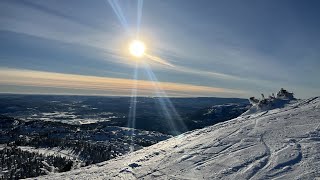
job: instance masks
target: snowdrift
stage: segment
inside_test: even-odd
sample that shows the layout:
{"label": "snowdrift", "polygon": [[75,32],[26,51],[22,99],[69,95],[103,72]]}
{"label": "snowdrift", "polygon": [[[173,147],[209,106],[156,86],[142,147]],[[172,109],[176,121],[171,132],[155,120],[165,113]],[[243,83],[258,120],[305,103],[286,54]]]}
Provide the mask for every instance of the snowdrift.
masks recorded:
{"label": "snowdrift", "polygon": [[291,104],[283,108],[271,110],[259,113],[241,116],[232,120],[202,129],[189,132],[135,152],[128,154],[112,160],[84,168],[61,174],[55,174],[39,177],[36,179],[149,179],[266,179],[314,179],[320,176],[320,97],[305,100],[301,100],[294,104]]}

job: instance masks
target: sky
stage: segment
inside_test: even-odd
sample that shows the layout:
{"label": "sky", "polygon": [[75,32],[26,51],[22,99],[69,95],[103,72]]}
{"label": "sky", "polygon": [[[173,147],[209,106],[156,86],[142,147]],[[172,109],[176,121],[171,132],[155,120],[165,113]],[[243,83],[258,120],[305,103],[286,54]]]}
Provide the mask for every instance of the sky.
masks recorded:
{"label": "sky", "polygon": [[[242,1],[230,0],[225,1],[215,0],[163,0],[159,1],[127,0],[96,0],[92,1],[82,0],[1,0],[0,8],[0,93],[63,94],[127,96],[131,94],[131,88],[138,86],[138,96],[158,96],[157,89],[161,88],[166,96],[187,96],[244,97],[257,96],[261,93],[270,94],[284,88],[295,93],[298,98],[306,98],[320,95],[320,20],[320,2],[316,0],[303,1],[297,0],[246,0]],[[128,44],[136,37],[145,43],[147,55],[138,60],[128,54]]]}

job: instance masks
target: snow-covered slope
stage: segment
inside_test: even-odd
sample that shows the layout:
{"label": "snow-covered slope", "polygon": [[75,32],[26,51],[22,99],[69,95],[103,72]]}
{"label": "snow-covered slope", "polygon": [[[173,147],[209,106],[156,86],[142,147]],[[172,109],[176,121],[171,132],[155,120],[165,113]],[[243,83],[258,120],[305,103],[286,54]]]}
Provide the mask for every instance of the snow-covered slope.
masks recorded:
{"label": "snow-covered slope", "polygon": [[55,174],[41,177],[36,179],[145,179],[248,179],[313,179],[320,176],[320,98],[314,98],[301,101],[281,109],[276,109],[246,116],[242,116],[227,122],[222,123],[206,128],[187,133],[167,140],[146,148],[112,160],[84,168],[61,174]]}

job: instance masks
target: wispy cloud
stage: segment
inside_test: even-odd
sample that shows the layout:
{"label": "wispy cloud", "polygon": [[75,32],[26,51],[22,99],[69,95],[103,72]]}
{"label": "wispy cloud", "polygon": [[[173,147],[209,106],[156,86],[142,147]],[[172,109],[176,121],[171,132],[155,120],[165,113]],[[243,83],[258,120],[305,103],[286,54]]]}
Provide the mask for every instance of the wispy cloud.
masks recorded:
{"label": "wispy cloud", "polygon": [[167,61],[159,57],[153,55],[147,54],[144,55],[148,58],[148,59],[161,64],[166,66],[175,67],[174,65]]}
{"label": "wispy cloud", "polygon": [[[0,84],[3,85],[28,86],[39,87],[45,87],[73,89],[87,90],[97,91],[103,91],[105,95],[130,95],[132,87],[134,86],[135,81],[130,79],[90,76],[67,74],[48,72],[16,69],[0,68]],[[151,96],[155,94],[154,83],[157,83],[159,87],[166,91],[169,96],[212,96],[216,95],[223,96],[240,96],[244,94],[244,92],[238,90],[204,86],[198,86],[187,84],[167,82],[156,82],[141,80],[137,80],[137,83],[139,95]]]}

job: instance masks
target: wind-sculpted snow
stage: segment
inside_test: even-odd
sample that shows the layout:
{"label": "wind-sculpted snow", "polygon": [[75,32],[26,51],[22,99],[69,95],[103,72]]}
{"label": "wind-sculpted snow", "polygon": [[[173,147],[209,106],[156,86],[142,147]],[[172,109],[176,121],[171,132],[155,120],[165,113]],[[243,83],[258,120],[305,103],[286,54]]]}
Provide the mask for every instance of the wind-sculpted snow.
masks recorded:
{"label": "wind-sculpted snow", "polygon": [[38,178],[39,179],[151,179],[278,179],[313,179],[320,176],[320,98],[311,98],[313,99],[304,100],[280,109],[276,109],[241,117],[206,128],[186,133],[124,156],[105,162],[88,167],[61,174],[55,174]]}

